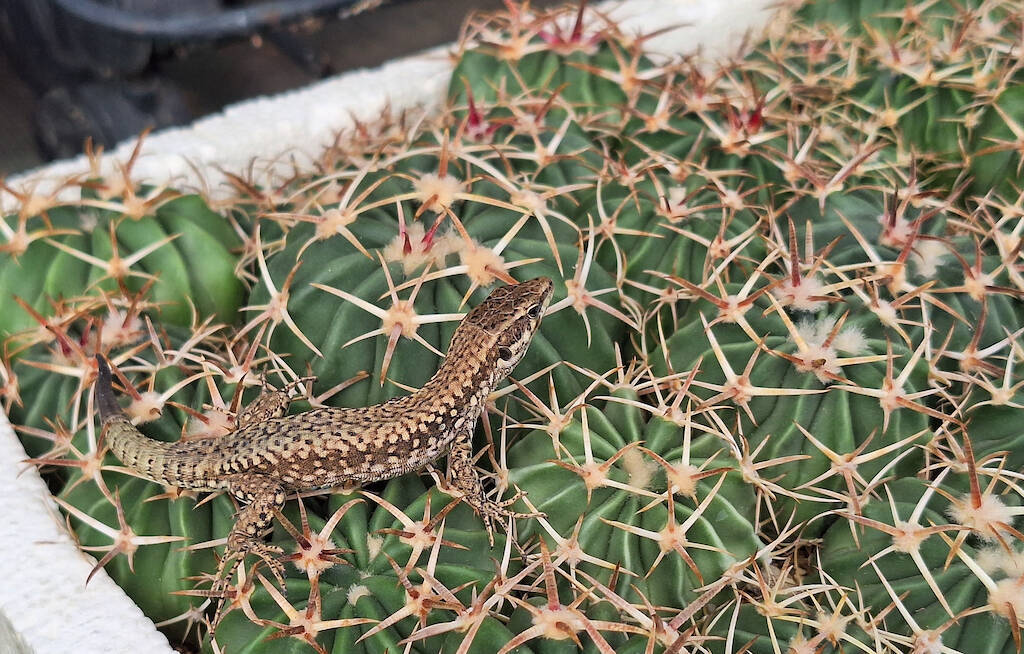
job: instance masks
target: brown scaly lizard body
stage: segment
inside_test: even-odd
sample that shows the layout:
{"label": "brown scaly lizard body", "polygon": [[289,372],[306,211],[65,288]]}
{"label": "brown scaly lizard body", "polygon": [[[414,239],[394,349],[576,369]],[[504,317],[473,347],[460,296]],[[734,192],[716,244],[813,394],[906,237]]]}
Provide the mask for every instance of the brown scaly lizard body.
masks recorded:
{"label": "brown scaly lizard body", "polygon": [[551,279],[537,278],[521,284],[499,288],[468,314],[457,328],[442,366],[425,386],[413,394],[367,408],[319,408],[295,415],[285,415],[289,400],[285,392],[267,392],[239,413],[237,429],[224,437],[167,443],[145,437],[122,412],[112,392],[110,371],[104,359],[98,355],[97,401],[106,445],[123,464],[154,481],[179,488],[203,491],[225,490],[244,505],[227,540],[228,558],[237,564],[248,552],[266,561],[280,578],[277,548],[260,540],[289,493],[385,480],[420,468],[448,454],[448,483],[485,520],[489,532],[493,522],[515,514],[502,504],[487,497],[472,461],[472,434],[489,392],[519,363],[538,327],[553,290]]}

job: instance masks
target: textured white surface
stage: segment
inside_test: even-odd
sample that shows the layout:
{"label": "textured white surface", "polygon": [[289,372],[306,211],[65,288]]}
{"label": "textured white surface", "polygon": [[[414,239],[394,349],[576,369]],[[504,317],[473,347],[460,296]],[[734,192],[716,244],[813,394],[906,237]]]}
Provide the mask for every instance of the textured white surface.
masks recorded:
{"label": "textured white surface", "polygon": [[780,2],[776,0],[623,0],[599,5],[625,31],[644,35],[668,27],[672,29],[646,40],[644,48],[647,52],[673,57],[683,54],[699,53],[706,61],[733,55],[743,44],[744,37],[749,33],[757,34],[766,24]]}
{"label": "textured white surface", "polygon": [[[274,163],[286,172],[294,165],[304,168],[329,145],[340,130],[353,125],[356,119],[375,119],[389,103],[394,107],[422,106],[429,108],[442,100],[452,66],[446,49],[442,48],[387,64],[377,69],[355,71],[277,96],[258,98],[228,107],[223,112],[200,119],[189,126],[165,130],[149,135],[132,175],[135,181],[186,188],[221,190],[222,170],[243,174],[253,165],[261,170]],[[90,172],[89,163],[83,155],[75,158],[51,164],[8,180],[12,188],[30,190],[46,196],[64,180]],[[105,177],[117,175],[119,162],[127,161],[135,145],[134,140],[122,144],[102,157],[101,174]],[[10,212],[15,205],[13,196],[0,193],[0,208]],[[62,197],[73,199],[77,191],[69,189]]]}
{"label": "textured white surface", "polygon": [[[6,654],[72,652],[79,654],[128,652],[163,653],[172,651],[162,636],[102,570],[83,586],[94,560],[81,554],[61,526],[57,508],[34,469],[23,472],[25,453],[0,411],[0,652]],[[149,136],[133,171],[133,180],[217,191],[225,171],[243,174],[253,165],[264,170],[272,161],[285,166],[307,166],[336,135],[359,119],[373,119],[388,105],[395,109],[418,106],[430,109],[442,102],[452,65],[445,47],[369,70],[354,71],[293,92],[238,104],[186,127],[166,130]],[[668,57],[697,52],[710,59],[733,53],[749,30],[761,28],[768,20],[773,0],[617,0],[599,5],[599,9],[637,35],[672,26],[671,30],[647,42],[650,48]],[[81,157],[49,165],[8,180],[11,187],[47,195],[67,177],[89,173],[88,161]],[[103,156],[101,174],[112,175],[130,154],[135,142],[128,142]],[[12,211],[15,198],[0,192],[0,210]]]}
{"label": "textured white surface", "polygon": [[173,652],[165,638],[106,574],[96,574],[86,588],[84,583],[96,560],[80,552],[64,528],[62,518],[45,485],[33,468],[22,463],[26,455],[4,414],[0,412],[0,586],[0,651],[5,654],[73,652],[77,654],[123,653],[169,654]]}

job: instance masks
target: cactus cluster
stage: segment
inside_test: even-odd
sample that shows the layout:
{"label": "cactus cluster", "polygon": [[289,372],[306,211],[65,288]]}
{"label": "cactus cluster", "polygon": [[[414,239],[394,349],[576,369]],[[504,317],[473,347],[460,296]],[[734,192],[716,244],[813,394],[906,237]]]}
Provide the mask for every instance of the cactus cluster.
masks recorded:
{"label": "cactus cluster", "polygon": [[[664,61],[645,53],[645,40],[584,5],[546,12],[510,3],[504,12],[467,21],[446,109],[435,115],[387,115],[340,136],[315,171],[280,180],[255,169],[235,179],[237,198],[213,209],[198,197],[135,185],[129,161],[120,183],[76,178],[83,200],[67,204],[18,190],[22,210],[0,222],[5,241],[0,276],[19,299],[2,313],[4,404],[35,462],[47,469],[78,539],[176,642],[214,652],[753,652],[997,653],[1019,651],[1024,614],[1023,451],[1018,420],[1024,415],[1023,195],[1019,187],[1024,144],[1021,50],[1024,11],[1012,0],[948,3],[866,0],[785,7],[750,55],[730,62]],[[289,500],[270,538],[287,552],[289,581],[283,589],[257,567],[241,568],[223,603],[204,595],[233,516],[229,497],[197,498],[132,477],[100,448],[90,391],[98,351],[117,363],[132,417],[154,438],[216,438],[232,430],[236,413],[267,383],[292,388],[295,409],[375,404],[419,386],[434,372],[458,320],[494,286],[541,275],[555,279],[555,297],[515,380],[492,395],[476,441],[495,493],[524,491],[515,508],[527,514],[490,545],[481,520],[423,475]]]}

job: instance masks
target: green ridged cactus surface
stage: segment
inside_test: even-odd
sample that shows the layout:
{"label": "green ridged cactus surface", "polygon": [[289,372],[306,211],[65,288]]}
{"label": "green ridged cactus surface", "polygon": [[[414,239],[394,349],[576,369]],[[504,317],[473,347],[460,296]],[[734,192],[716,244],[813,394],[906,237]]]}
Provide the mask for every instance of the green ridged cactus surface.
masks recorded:
{"label": "green ridged cactus surface", "polygon": [[84,198],[79,205],[57,205],[38,216],[5,218],[5,230],[16,234],[25,229],[24,246],[8,252],[0,262],[0,283],[7,292],[3,300],[0,334],[5,337],[39,326],[31,311],[46,317],[60,316],[59,306],[87,297],[101,302],[104,295],[116,294],[121,284],[133,293],[150,284],[146,301],[155,304],[153,314],[164,324],[188,326],[194,317],[215,316],[217,320],[233,321],[243,297],[243,283],[234,275],[241,241],[227,220],[210,209],[199,196],[170,197],[136,208],[142,215],[131,215],[128,198]]}

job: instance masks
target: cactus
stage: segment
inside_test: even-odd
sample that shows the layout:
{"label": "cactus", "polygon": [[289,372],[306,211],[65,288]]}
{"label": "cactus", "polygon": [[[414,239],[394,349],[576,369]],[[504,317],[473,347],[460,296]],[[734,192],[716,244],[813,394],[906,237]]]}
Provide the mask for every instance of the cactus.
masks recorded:
{"label": "cactus", "polygon": [[3,307],[0,334],[5,337],[36,326],[31,309],[52,316],[51,302],[69,301],[84,296],[98,298],[117,291],[121,284],[134,293],[150,283],[147,301],[160,304],[155,314],[162,323],[188,326],[194,315],[215,316],[220,320],[232,322],[242,298],[242,285],[233,272],[238,260],[231,250],[240,246],[240,240],[229,224],[211,210],[198,195],[186,196],[165,190],[159,193],[152,191],[142,200],[133,192],[119,197],[105,194],[85,197],[74,205],[53,205],[38,215],[22,214],[6,218],[4,230],[9,236],[0,273],[0,281],[8,291]]}
{"label": "cactus", "polygon": [[[920,5],[874,0],[851,4],[809,3],[784,15],[751,55],[716,68],[647,57],[643,37],[631,37],[585,6],[536,13],[519,6],[468,22],[445,109],[435,116],[388,116],[341,136],[313,172],[262,182],[241,177],[229,218],[214,220],[197,198],[92,180],[79,206],[25,195],[20,214],[6,219],[4,274],[54,249],[65,255],[41,290],[23,293],[25,313],[5,351],[3,400],[37,463],[60,470],[52,479],[79,538],[170,634],[211,651],[622,652],[1013,652],[1021,625],[1020,438],[1014,424],[1024,409],[1020,191],[1014,187],[1020,154],[1014,39],[1024,19],[1012,2]],[[224,496],[199,506],[144,481],[128,477],[98,449],[88,396],[95,351],[107,353],[126,370],[122,383],[147,434],[166,439],[222,435],[262,381],[291,387],[295,406],[363,406],[399,395],[427,380],[462,314],[498,284],[543,274],[556,280],[556,294],[516,381],[493,395],[477,438],[478,462],[501,492],[525,492],[514,507],[527,514],[491,544],[473,512],[422,475],[290,500],[269,539],[286,551],[288,582],[282,589],[258,566],[243,566],[219,610],[205,596],[214,548],[229,529],[231,504]],[[227,245],[208,257],[216,289],[181,315],[167,301],[196,293],[189,276],[147,283],[62,277],[82,247],[64,222],[100,206],[114,231],[146,230],[121,258],[188,252],[186,235],[167,242],[167,213],[179,210]],[[149,200],[139,224],[89,192]]]}
{"label": "cactus", "polygon": [[[984,605],[992,599],[991,588],[985,589],[986,573],[970,569],[984,553],[995,557],[997,566],[1002,558],[1012,559],[1014,552],[998,552],[989,547],[976,548],[966,544],[956,544],[949,525],[967,516],[955,507],[963,496],[954,496],[951,502],[919,480],[906,478],[892,481],[883,488],[885,501],[872,504],[858,520],[867,530],[837,522],[825,537],[821,557],[830,562],[829,570],[840,584],[858,587],[866,604],[877,605],[893,602],[899,609],[891,622],[912,633],[917,642],[922,644],[930,639],[961,651],[1003,652],[1011,646],[1010,625],[1005,622],[992,623],[988,616],[962,616],[962,612]],[[976,630],[986,624],[986,637],[978,639]],[[998,575],[1007,571],[991,570],[991,561],[988,573]],[[942,625],[931,629],[924,625]],[[997,612],[1005,607],[994,606]]]}
{"label": "cactus", "polygon": [[[615,293],[607,303],[596,294],[616,290],[613,277],[592,260],[592,247],[565,218],[530,217],[525,191],[509,194],[515,187],[511,180],[460,182],[473,177],[462,169],[481,168],[497,174],[498,158],[483,149],[456,162],[446,152],[469,144],[436,140],[428,133],[424,141],[409,144],[416,156],[387,162],[387,171],[373,176],[354,171],[344,196],[328,203],[321,196],[313,213],[277,212],[276,217],[303,222],[287,230],[283,250],[260,262],[262,274],[246,310],[260,310],[243,329],[244,333],[267,321],[266,340],[273,351],[288,354],[286,364],[299,375],[308,367],[328,387],[368,372],[370,377],[341,391],[331,402],[354,406],[377,403],[402,392],[401,386],[421,386],[437,366],[437,354],[448,341],[467,302],[482,300],[483,289],[500,279],[545,275],[564,280],[556,288],[555,307],[565,309],[547,319],[520,369],[525,377],[556,364],[565,350],[578,349],[580,365],[590,369],[614,366],[613,344],[622,341],[625,327],[634,320],[621,309]],[[560,393],[579,393],[583,382],[565,368],[553,371]],[[551,155],[555,159],[573,156],[582,145],[565,138]],[[286,295],[289,299],[287,319],[261,308]],[[537,177],[560,164],[529,166]],[[441,189],[449,185],[453,196],[440,198]],[[588,336],[583,344],[573,337],[582,331]],[[502,156],[513,157],[517,151],[510,146]],[[565,272],[575,261],[576,275]],[[459,218],[450,210],[458,202]],[[331,220],[340,226],[325,230]]]}

